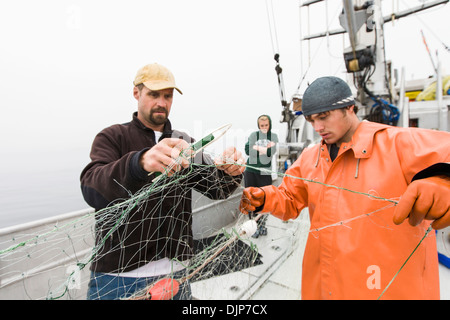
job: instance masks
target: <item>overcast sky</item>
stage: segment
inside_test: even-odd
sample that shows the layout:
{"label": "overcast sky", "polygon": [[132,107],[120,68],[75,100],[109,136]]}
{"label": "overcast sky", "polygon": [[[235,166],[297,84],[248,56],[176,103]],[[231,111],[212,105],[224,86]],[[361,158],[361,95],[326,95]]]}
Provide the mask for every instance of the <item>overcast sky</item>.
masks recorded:
{"label": "overcast sky", "polygon": [[[171,69],[184,95],[175,94],[170,118],[175,128],[186,131],[198,140],[219,126],[230,123],[232,127],[225,137],[211,146],[217,153],[232,144],[242,151],[248,135],[257,128],[256,119],[261,113],[272,116],[274,129],[283,141],[286,125],[279,122],[282,110],[273,57],[274,50],[280,53],[287,99],[295,93],[303,75],[307,71],[300,93],[317,77],[327,75],[346,76],[341,50],[349,44],[346,35],[311,41],[310,55],[306,43],[300,44],[300,34],[306,35],[308,20],[312,33],[339,27],[337,18],[342,6],[342,0],[328,0],[310,9],[309,21],[304,10],[300,17],[297,0],[273,0],[273,14],[276,30],[270,27],[265,0],[133,0],[127,1],[81,0],[0,1],[0,194],[0,227],[85,208],[79,188],[79,174],[89,160],[89,151],[94,135],[110,124],[128,122],[136,108],[136,102],[132,96],[132,82],[137,70],[145,64],[157,62]],[[387,58],[392,60],[396,69],[405,66],[408,79],[426,77],[433,73],[430,59],[422,41],[420,30],[424,31],[433,54],[438,50],[444,66],[449,72],[449,54],[440,43],[450,44],[449,20],[450,4],[422,14],[385,25]],[[383,0],[384,14],[422,3],[415,0]]]}
{"label": "overcast sky", "polygon": [[[83,157],[87,155],[94,135],[103,128],[112,124],[129,121],[136,106],[132,93],[132,82],[138,68],[148,63],[159,62],[172,70],[183,95],[176,94],[170,118],[176,128],[186,130],[198,139],[205,133],[226,123],[232,123],[230,137],[242,137],[256,129],[256,117],[265,112],[273,118],[274,128],[284,135],[285,126],[279,123],[281,107],[273,57],[273,46],[265,0],[184,0],[108,1],[24,0],[20,1],[3,1],[0,5],[0,100],[2,153],[19,152],[26,158],[30,150],[45,150],[63,157],[78,147]],[[424,31],[433,53],[438,49],[444,65],[448,70],[449,55],[437,40],[436,35],[449,46],[450,42],[449,24],[450,4],[419,16],[397,21],[386,26],[386,44],[387,56],[394,59],[394,66],[400,67],[404,64],[410,77],[425,77],[432,72],[430,60],[421,39],[420,30]],[[305,34],[305,27],[300,28],[298,4],[296,0],[273,1],[277,41],[276,48],[281,56],[286,92],[289,99],[295,92],[302,74],[307,68],[305,45],[303,52],[303,64],[300,59],[300,31]],[[328,53],[328,58],[312,57],[312,64],[304,83],[325,74],[344,75],[342,58],[343,36],[338,36],[329,41],[315,41],[312,53]],[[311,10],[311,21],[319,27],[326,26],[325,17],[336,21],[342,2],[329,0],[327,15],[322,4],[317,11]],[[385,1],[387,10],[404,8],[406,3],[412,7],[422,1]],[[237,143],[241,147],[242,142],[229,139],[229,144]]]}

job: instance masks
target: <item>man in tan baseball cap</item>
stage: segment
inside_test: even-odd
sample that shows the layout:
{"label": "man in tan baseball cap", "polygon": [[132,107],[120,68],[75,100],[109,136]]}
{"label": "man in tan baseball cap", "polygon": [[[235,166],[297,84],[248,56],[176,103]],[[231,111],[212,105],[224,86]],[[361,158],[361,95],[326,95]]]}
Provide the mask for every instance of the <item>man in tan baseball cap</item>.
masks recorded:
{"label": "man in tan baseball cap", "polygon": [[149,64],[139,69],[133,82],[136,87],[140,84],[144,84],[147,88],[153,91],[157,91],[165,89],[172,88],[176,89],[182,95],[182,91],[176,86],[174,77],[170,70],[163,66],[157,63],[152,63],[154,64]]}
{"label": "man in tan baseball cap", "polygon": [[[81,188],[85,201],[99,212],[113,203],[121,202],[151,185],[156,177],[164,173],[163,179],[174,177],[173,182],[162,180],[157,184],[168,183],[161,191],[153,192],[127,212],[122,224],[104,223],[105,213],[96,215],[96,245],[99,250],[90,265],[91,277],[88,287],[87,299],[123,299],[141,291],[148,291],[148,285],[154,283],[161,277],[176,279],[184,278],[190,270],[187,266],[194,253],[192,226],[192,200],[190,195],[193,189],[212,199],[220,200],[229,197],[241,183],[245,160],[235,147],[229,147],[223,153],[221,159],[234,159],[236,162],[221,160],[214,161],[208,154],[200,152],[192,159],[179,154],[188,155],[194,140],[186,133],[173,129],[169,118],[175,90],[182,94],[176,85],[173,74],[164,66],[154,63],[139,69],[133,82],[133,95],[137,102],[137,109],[130,122],[112,125],[102,130],[95,138],[91,148],[91,161],[81,173]],[[174,299],[192,299],[189,281],[175,285],[177,289],[167,293]],[[111,219],[116,219],[113,213]]]}

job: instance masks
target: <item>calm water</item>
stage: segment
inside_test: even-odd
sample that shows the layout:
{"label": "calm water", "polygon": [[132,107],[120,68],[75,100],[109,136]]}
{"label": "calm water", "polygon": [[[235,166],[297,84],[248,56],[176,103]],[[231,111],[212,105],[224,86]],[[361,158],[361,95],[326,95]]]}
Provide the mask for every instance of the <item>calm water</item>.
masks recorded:
{"label": "calm water", "polygon": [[0,172],[0,228],[11,226],[78,210],[88,208],[81,195],[79,179],[81,171],[89,160],[88,155],[89,149],[81,150],[75,150],[63,152],[57,155],[50,152],[26,154],[26,158],[31,158],[32,166],[28,166],[19,160],[25,156],[15,154],[14,160],[3,157]]}
{"label": "calm water", "polygon": [[[90,161],[89,154],[93,136],[91,137],[78,136],[78,143],[82,147],[74,147],[71,143],[57,144],[45,148],[41,146],[28,147],[17,150],[0,150],[0,229],[11,226],[41,219],[88,208],[81,194],[79,178],[82,170]],[[240,130],[231,130],[227,133],[230,138],[222,138],[207,150],[211,152],[222,152],[227,146],[235,146],[244,154],[243,148],[248,131]],[[202,137],[204,131],[194,132],[194,137]]]}

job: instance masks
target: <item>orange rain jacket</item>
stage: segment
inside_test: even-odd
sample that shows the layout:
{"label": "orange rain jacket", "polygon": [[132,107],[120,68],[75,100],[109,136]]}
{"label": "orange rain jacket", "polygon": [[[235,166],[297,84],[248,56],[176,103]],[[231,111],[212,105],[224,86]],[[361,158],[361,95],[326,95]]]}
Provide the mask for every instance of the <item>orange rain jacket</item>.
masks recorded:
{"label": "orange rain jacket", "polygon": [[[302,299],[377,299],[425,234],[429,221],[413,228],[407,221],[398,226],[393,223],[394,203],[350,191],[355,191],[398,201],[415,174],[436,163],[450,161],[450,133],[446,132],[411,128],[401,128],[363,121],[358,127],[350,142],[341,145],[338,156],[332,163],[325,142],[304,150],[295,163],[287,171],[281,185],[263,187],[266,199],[262,212],[269,212],[282,220],[295,219],[304,207],[308,207],[311,224],[303,260],[302,283]],[[430,232],[406,265],[383,295],[381,299],[439,299],[438,259],[434,232]],[[294,177],[300,177],[316,181],[309,182]],[[319,182],[338,187],[325,186],[314,182]],[[348,188],[350,192],[339,188]]]}

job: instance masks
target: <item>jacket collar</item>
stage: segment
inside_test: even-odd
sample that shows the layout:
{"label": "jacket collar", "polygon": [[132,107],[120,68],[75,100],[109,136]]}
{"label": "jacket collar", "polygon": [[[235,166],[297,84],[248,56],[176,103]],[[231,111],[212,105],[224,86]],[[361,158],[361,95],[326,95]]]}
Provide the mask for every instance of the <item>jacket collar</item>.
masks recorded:
{"label": "jacket collar", "polygon": [[[340,147],[340,153],[345,152],[349,150],[353,150],[355,158],[368,158],[372,155],[373,147],[374,137],[376,133],[385,129],[389,127],[389,126],[382,124],[371,122],[365,120],[361,121],[352,137],[351,141],[347,143],[342,143]],[[321,143],[322,148],[319,148],[319,152],[327,146],[324,140],[322,140]]]}
{"label": "jacket collar", "polygon": [[349,143],[341,144],[341,148],[353,149],[354,154],[356,158],[368,158],[372,155],[373,149],[374,137],[377,132],[387,129],[389,126],[382,124],[371,122],[365,120],[360,123],[353,136]]}
{"label": "jacket collar", "polygon": [[[145,126],[137,117],[137,112],[134,112],[133,114],[132,123],[136,126],[142,130],[149,132],[154,132],[154,130]],[[167,120],[164,126],[162,138],[169,137],[171,137],[173,131],[172,128],[171,124],[169,120]]]}
{"label": "jacket collar", "polygon": [[[339,153],[341,154],[350,150],[352,150],[354,154],[355,159],[357,159],[355,175],[354,178],[357,179],[359,175],[359,165],[361,159],[369,158],[372,154],[373,150],[374,137],[377,132],[387,129],[389,126],[377,123],[366,121],[362,121],[358,126],[349,143],[341,143]],[[315,165],[317,168],[321,155],[321,151],[325,150],[327,147],[323,139],[319,148],[317,159]]]}

